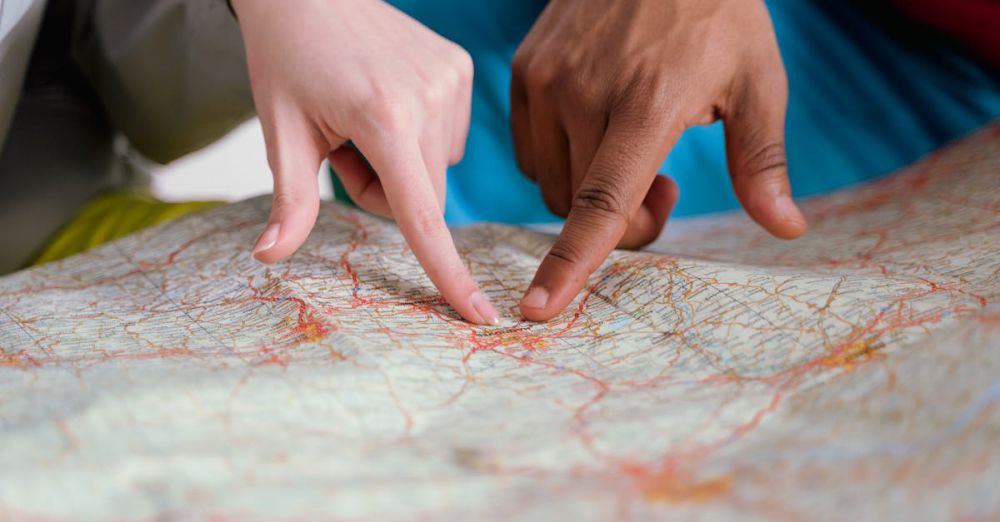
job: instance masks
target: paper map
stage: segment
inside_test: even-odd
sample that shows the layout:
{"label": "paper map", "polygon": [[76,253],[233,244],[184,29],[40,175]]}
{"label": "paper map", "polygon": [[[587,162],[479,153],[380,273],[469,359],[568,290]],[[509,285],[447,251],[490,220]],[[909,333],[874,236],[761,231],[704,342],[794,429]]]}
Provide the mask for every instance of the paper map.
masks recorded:
{"label": "paper map", "polygon": [[288,262],[268,267],[253,261],[246,251],[266,222],[270,200],[261,198],[217,208],[130,236],[73,258],[0,278],[0,519],[7,520],[369,520],[1000,519],[1000,126],[993,126],[892,177],[803,204],[812,227],[804,239],[782,243],[738,215],[679,223],[649,252],[614,252],[567,311],[546,325],[520,321],[515,307],[553,238],[522,229],[484,224],[455,231],[456,241],[476,280],[506,317],[499,328],[464,323],[441,301],[392,223],[328,202],[308,243]]}

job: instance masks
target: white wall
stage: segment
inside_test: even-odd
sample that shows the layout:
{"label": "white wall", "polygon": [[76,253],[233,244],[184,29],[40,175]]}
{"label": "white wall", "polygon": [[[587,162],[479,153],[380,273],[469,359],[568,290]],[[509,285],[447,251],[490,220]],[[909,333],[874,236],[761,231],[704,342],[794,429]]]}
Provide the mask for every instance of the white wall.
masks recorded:
{"label": "white wall", "polygon": [[[272,188],[271,174],[267,164],[264,143],[258,120],[254,119],[242,125],[225,137],[207,148],[192,154],[163,167],[156,168],[153,173],[152,186],[153,193],[160,198],[169,201],[216,199],[233,201],[271,192]],[[322,174],[319,178],[321,196],[325,199],[332,199],[332,188],[329,176]]]}

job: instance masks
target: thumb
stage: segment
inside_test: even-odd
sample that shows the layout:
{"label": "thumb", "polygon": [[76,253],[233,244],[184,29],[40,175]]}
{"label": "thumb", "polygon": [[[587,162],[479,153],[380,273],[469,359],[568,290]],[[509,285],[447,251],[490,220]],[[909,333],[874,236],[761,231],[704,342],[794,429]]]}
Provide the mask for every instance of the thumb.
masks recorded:
{"label": "thumb", "polygon": [[764,228],[779,238],[790,239],[800,236],[807,228],[806,221],[791,197],[791,190],[787,172],[784,131],[787,90],[783,73],[758,77],[746,82],[743,89],[737,90],[724,116],[727,157],[734,190],[741,204],[749,215]]}
{"label": "thumb", "polygon": [[303,125],[272,133],[268,145],[268,159],[272,172],[274,185],[272,206],[268,224],[254,246],[252,256],[263,263],[274,263],[291,255],[304,243],[315,223],[319,207],[319,196],[317,175],[323,154]]}

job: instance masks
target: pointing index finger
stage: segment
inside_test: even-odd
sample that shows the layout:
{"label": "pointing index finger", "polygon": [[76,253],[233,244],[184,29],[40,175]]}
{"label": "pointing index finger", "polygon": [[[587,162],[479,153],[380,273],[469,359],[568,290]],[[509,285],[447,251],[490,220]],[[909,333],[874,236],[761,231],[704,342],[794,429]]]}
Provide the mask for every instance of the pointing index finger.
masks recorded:
{"label": "pointing index finger", "polygon": [[664,149],[673,143],[674,139],[661,139],[664,127],[656,129],[630,118],[613,118],[579,189],[573,197],[572,206],[560,236],[542,262],[520,306],[523,315],[530,320],[542,321],[550,319],[564,309],[582,289],[591,273],[599,267],[620,241],[628,228],[630,218],[635,215],[656,176],[657,169],[666,153]]}
{"label": "pointing index finger", "polygon": [[465,319],[473,323],[497,325],[500,316],[473,280],[458,254],[452,236],[446,225],[436,193],[428,173],[417,140],[408,138],[392,141],[381,139],[360,146],[381,178],[386,198],[398,225],[409,246],[431,280],[449,304]]}

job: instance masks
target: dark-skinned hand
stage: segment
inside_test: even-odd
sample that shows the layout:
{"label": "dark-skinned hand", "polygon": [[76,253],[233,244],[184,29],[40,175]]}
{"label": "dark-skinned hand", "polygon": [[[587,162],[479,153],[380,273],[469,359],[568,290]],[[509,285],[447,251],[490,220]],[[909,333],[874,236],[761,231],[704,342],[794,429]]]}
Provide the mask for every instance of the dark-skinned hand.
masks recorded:
{"label": "dark-skinned hand", "polygon": [[528,320],[548,320],[564,309],[615,247],[635,248],[649,243],[659,235],[678,196],[674,183],[656,171],[685,129],[722,119],[725,129],[727,159],[733,187],[742,206],[755,221],[778,238],[795,238],[806,230],[806,221],[791,198],[784,148],[784,121],[787,98],[786,78],[767,10],[762,0],[621,0],[613,2],[551,0],[519,48],[513,62],[511,121],[519,168],[538,184],[549,210],[567,218],[563,231],[539,268],[519,307]]}

